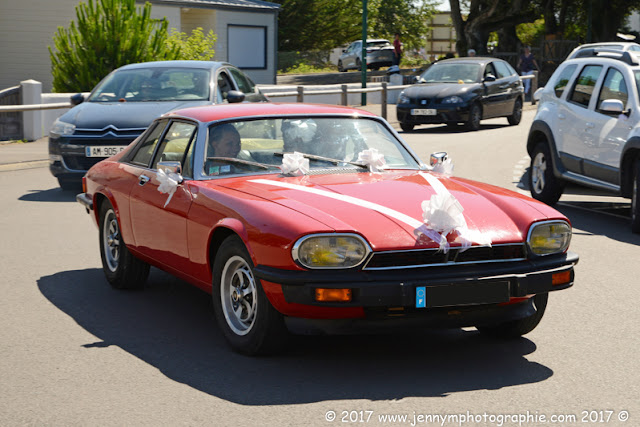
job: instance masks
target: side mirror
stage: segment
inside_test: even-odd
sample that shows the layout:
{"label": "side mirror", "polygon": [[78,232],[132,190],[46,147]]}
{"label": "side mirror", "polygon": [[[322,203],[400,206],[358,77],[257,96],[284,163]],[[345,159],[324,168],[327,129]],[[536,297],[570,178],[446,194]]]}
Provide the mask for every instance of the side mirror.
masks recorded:
{"label": "side mirror", "polygon": [[540,101],[544,87],[541,87],[537,89],[533,95],[533,99],[536,101]]}
{"label": "side mirror", "polygon": [[442,163],[446,160],[447,160],[448,156],[447,152],[435,152],[430,155],[430,166],[434,166],[438,164]]}
{"label": "side mirror", "polygon": [[245,94],[242,92],[235,90],[230,90],[227,94],[227,101],[230,103],[238,103],[243,102],[245,98]]}
{"label": "side mirror", "polygon": [[607,99],[603,100],[599,107],[599,111],[603,113],[608,115],[612,115],[616,116],[624,113],[624,105],[621,100],[613,99]]}
{"label": "side mirror", "polygon": [[179,183],[182,183],[183,179],[181,175],[182,170],[181,167],[181,163],[178,161],[161,161],[159,162],[158,163],[158,170],[164,170],[166,174],[167,173],[173,173],[179,175],[180,175]]}
{"label": "side mirror", "polygon": [[78,94],[72,95],[70,98],[70,100],[71,104],[75,106],[80,104],[85,101],[84,95],[83,95],[79,93]]}
{"label": "side mirror", "polygon": [[489,74],[484,77],[483,82],[492,82],[496,81],[496,77],[494,75],[490,74]]}

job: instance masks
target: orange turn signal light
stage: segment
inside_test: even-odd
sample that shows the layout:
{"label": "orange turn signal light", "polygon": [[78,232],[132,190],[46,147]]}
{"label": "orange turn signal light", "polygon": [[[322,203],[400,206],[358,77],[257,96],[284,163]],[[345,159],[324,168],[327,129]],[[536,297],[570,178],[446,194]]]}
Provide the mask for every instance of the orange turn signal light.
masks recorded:
{"label": "orange turn signal light", "polygon": [[321,302],[350,302],[352,297],[352,293],[351,289],[345,288],[334,289],[322,288],[315,288],[315,297],[316,301]]}
{"label": "orange turn signal light", "polygon": [[552,276],[552,285],[554,286],[566,284],[570,282],[571,280],[571,270],[570,270],[559,273],[554,273]]}

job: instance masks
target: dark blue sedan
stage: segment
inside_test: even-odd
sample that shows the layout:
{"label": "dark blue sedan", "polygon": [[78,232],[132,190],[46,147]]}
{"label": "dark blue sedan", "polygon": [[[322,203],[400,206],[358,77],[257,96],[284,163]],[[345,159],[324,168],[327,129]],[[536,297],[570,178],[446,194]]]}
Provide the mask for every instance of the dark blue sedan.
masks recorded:
{"label": "dark blue sedan", "polygon": [[56,120],[50,131],[49,140],[50,170],[63,189],[72,189],[78,186],[82,177],[89,168],[104,158],[117,154],[142,133],[155,118],[162,114],[176,109],[201,105],[246,101],[258,102],[267,100],[248,77],[240,70],[228,63],[203,61],[163,61],[127,65],[113,71],[96,86],[86,100],[82,95],[74,95],[71,102],[77,105]]}
{"label": "dark blue sedan", "polygon": [[416,125],[445,123],[452,128],[463,122],[469,130],[478,130],[482,119],[501,117],[507,117],[509,124],[517,125],[521,120],[524,97],[523,85],[516,71],[505,61],[494,58],[472,57],[474,58],[457,58],[440,61],[432,65],[417,79],[419,83],[404,90],[399,97],[397,107],[397,117],[403,131],[411,131]]}

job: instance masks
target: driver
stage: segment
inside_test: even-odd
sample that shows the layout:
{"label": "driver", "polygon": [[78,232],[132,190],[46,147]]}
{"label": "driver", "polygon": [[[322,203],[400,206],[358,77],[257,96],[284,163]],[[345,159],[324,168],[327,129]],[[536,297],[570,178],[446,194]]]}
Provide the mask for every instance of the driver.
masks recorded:
{"label": "driver", "polygon": [[236,129],[232,124],[223,124],[210,129],[209,133],[208,144],[207,157],[222,157],[235,158],[241,150],[241,142],[240,135]]}

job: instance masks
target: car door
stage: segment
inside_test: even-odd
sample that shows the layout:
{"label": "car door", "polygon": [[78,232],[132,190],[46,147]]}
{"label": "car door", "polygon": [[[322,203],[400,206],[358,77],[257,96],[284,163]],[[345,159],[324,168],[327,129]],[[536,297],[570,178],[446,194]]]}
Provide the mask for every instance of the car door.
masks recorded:
{"label": "car door", "polygon": [[501,61],[494,61],[493,64],[496,70],[501,101],[500,115],[511,115],[514,109],[514,103],[521,93],[520,88],[521,84],[517,75],[513,69],[509,66],[507,62]]}
{"label": "car door", "polygon": [[149,155],[144,155],[132,158],[134,164],[137,160],[141,167],[137,185],[132,188],[130,198],[130,213],[133,232],[138,250],[145,255],[169,267],[182,271],[189,271],[189,256],[187,236],[187,215],[192,203],[192,196],[187,185],[179,184],[172,195],[158,191],[161,184],[158,174],[158,164],[162,161],[179,161],[187,178],[191,175],[193,144],[196,132],[196,123],[175,120],[168,122],[165,130],[155,142],[151,160],[145,168],[141,165]]}
{"label": "car door", "polygon": [[[593,105],[594,111],[591,120],[594,124],[593,133],[594,140],[592,144],[587,145],[583,167],[585,175],[611,183],[619,185],[619,165],[621,154],[629,133],[633,128],[634,120],[625,114],[611,114],[600,109],[603,101],[608,100],[618,100],[622,102],[625,110],[629,111],[630,105],[634,105],[632,96],[636,96],[628,90],[633,87],[634,82],[627,78],[619,67],[610,66],[604,75],[604,79],[600,88],[597,99]],[[634,114],[636,109],[631,109],[630,114]]]}
{"label": "car door", "polygon": [[226,102],[228,96],[228,92],[232,90],[237,90],[234,83],[226,69],[222,69],[217,73],[216,80],[216,89],[215,87],[216,95],[216,103],[219,104]]}
{"label": "car door", "polygon": [[583,174],[582,165],[587,152],[591,151],[589,147],[597,143],[597,136],[600,132],[596,127],[597,114],[594,110],[597,96],[593,96],[602,79],[603,66],[598,64],[587,64],[580,70],[573,83],[571,89],[567,95],[566,102],[562,103],[558,110],[559,125],[557,130],[562,136],[558,149],[564,166],[570,171]]}
{"label": "car door", "polygon": [[492,63],[487,63],[484,70],[483,75],[484,96],[483,97],[483,118],[488,118],[498,116],[501,114],[501,105],[503,102],[501,95],[500,83],[498,79],[491,81],[484,81],[489,76],[493,76],[495,79],[496,73]]}
{"label": "car door", "polygon": [[361,46],[360,42],[353,42],[349,47],[347,53],[347,67],[350,68],[357,68],[356,61],[358,57],[358,53],[361,49],[360,46]]}

